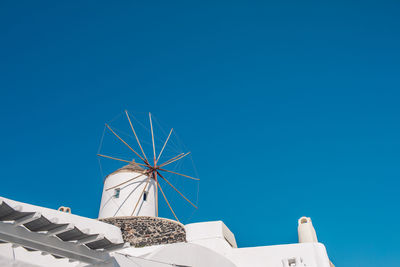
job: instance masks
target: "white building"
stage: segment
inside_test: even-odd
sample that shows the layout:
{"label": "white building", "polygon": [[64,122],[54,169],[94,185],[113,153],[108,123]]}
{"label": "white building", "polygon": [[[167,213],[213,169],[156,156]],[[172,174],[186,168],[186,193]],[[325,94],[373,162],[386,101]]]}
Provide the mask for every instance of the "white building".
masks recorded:
{"label": "white building", "polygon": [[87,218],[71,214],[68,209],[55,210],[23,203],[0,197],[0,266],[52,266],[56,267],[71,266],[139,266],[148,267],[185,266],[208,267],[212,266],[225,267],[332,267],[324,245],[318,242],[316,233],[310,219],[305,217],[300,218],[298,224],[299,243],[294,244],[258,247],[238,248],[234,235],[222,221],[205,222],[183,225],[176,221],[155,217],[157,206],[157,199],[154,179],[150,179],[142,168],[130,164],[109,175],[105,181],[99,214],[99,220]]}

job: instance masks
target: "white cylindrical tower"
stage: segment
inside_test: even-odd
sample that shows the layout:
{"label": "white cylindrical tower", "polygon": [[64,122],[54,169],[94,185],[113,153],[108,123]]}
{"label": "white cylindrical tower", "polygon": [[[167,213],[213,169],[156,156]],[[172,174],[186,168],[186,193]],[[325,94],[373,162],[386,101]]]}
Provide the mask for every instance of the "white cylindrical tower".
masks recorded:
{"label": "white cylindrical tower", "polygon": [[107,176],[104,183],[101,203],[99,213],[98,219],[123,216],[156,216],[156,189],[155,180],[144,174],[144,169],[133,163],[121,168]]}

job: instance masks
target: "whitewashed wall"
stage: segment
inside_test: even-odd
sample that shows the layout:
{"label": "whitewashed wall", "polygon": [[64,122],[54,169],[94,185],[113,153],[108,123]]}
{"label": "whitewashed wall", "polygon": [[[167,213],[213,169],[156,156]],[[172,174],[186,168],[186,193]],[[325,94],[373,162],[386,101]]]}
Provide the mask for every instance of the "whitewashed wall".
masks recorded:
{"label": "whitewashed wall", "polygon": [[[154,179],[151,179],[146,189],[147,195],[146,202],[141,195],[146,184],[147,178],[149,177],[138,172],[125,170],[123,171],[115,172],[107,177],[104,184],[102,198],[99,213],[99,218],[105,218],[123,216],[156,216],[156,203],[155,198],[156,188]],[[107,189],[129,180],[139,175],[139,177],[129,182],[118,187],[119,189],[119,196],[116,196],[116,190],[112,189],[107,191]],[[134,214],[132,214],[137,202],[138,204]]]}

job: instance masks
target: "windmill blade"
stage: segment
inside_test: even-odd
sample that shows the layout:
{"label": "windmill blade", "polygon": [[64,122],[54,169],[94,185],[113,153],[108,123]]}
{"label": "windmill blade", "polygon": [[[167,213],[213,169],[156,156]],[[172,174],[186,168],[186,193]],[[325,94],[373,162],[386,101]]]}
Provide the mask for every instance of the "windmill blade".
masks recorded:
{"label": "windmill blade", "polygon": [[98,156],[111,159],[119,161],[126,162],[133,165],[134,164],[146,167],[148,167],[148,165],[143,164],[135,162],[136,161],[130,161],[117,158],[101,154],[97,154],[97,156]]}
{"label": "windmill blade", "polygon": [[113,186],[109,188],[105,190],[108,191],[112,189],[116,188],[133,180],[139,178],[139,177],[144,175],[147,173],[141,173],[143,174],[139,174],[139,175],[132,178],[126,181],[114,186]]}
{"label": "windmill blade", "polygon": [[121,159],[105,155],[99,154],[96,155],[98,156],[111,159],[124,162],[131,163],[133,162],[130,161]]}
{"label": "windmill blade", "polygon": [[158,162],[158,161],[160,158],[167,143],[170,137],[173,130],[173,127],[170,131],[170,132],[161,150],[158,157],[157,158],[156,162]]}
{"label": "windmill blade", "polygon": [[158,170],[167,172],[182,176],[190,179],[197,180],[199,181],[201,179],[196,178],[186,175],[182,174],[172,171],[164,169],[158,168]]}
{"label": "windmill blade", "polygon": [[167,163],[179,157],[185,153],[181,153],[176,156],[174,156],[174,157],[159,165],[159,167],[163,166]]}
{"label": "windmill blade", "polygon": [[146,163],[146,161],[133,149],[118,135],[114,132],[108,124],[106,124],[106,126],[118,139],[122,142],[131,150],[144,162]]}
{"label": "windmill blade", "polygon": [[145,153],[143,149],[136,133],[133,126],[131,121],[127,110],[125,110],[126,115],[128,119],[129,123],[134,134],[138,144],[141,150],[141,152],[142,152],[147,164],[148,164],[148,160]]}
{"label": "windmill blade", "polygon": [[134,209],[131,214],[132,217],[140,201],[141,200],[144,193],[146,189],[148,184],[149,184],[151,178],[149,177],[147,180],[146,184],[136,204]]}
{"label": "windmill blade", "polygon": [[171,159],[166,162],[162,163],[164,164],[159,165],[159,167],[162,167],[172,163],[183,158],[184,157],[190,154],[192,152],[186,152],[188,153],[183,154],[185,153],[182,153],[179,155]]}
{"label": "windmill blade", "polygon": [[168,206],[172,212],[177,221],[179,222],[179,220],[176,215],[170,204],[163,191],[161,186],[157,180],[158,187],[159,187],[162,194],[165,200],[168,205]]}
{"label": "windmill blade", "polygon": [[194,207],[197,209],[199,208],[195,205],[186,197],[175,187],[165,178],[157,171],[158,175],[163,179],[176,191],[187,201]]}
{"label": "windmill blade", "polygon": [[154,160],[154,164],[156,164],[156,160],[155,145],[154,139],[153,126],[151,117],[151,113],[149,111],[149,117],[151,129],[152,141],[153,148]]}

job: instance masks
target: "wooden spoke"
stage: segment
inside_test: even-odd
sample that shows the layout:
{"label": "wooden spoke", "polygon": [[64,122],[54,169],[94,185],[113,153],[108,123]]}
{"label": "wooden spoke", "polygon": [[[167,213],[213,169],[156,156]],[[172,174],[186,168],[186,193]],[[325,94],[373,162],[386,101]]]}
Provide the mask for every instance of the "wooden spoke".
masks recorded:
{"label": "wooden spoke", "polygon": [[144,193],[146,189],[148,184],[149,184],[151,178],[149,177],[147,180],[146,184],[136,204],[134,209],[131,214],[132,217],[140,201],[141,200]]}
{"label": "wooden spoke", "polygon": [[173,130],[174,129],[171,129],[169,134],[162,148],[156,161],[157,163],[160,158],[167,143]]}
{"label": "wooden spoke", "polygon": [[165,178],[157,171],[158,175],[163,179],[176,191],[187,201],[194,207],[197,209],[197,206],[195,205],[188,199],[177,189]]}
{"label": "wooden spoke", "polygon": [[163,166],[163,165],[168,163],[173,160],[179,157],[185,153],[181,153],[176,156],[168,160],[160,165],[158,166]]}
{"label": "wooden spoke", "polygon": [[133,162],[130,161],[117,158],[104,155],[100,154],[97,154],[97,156],[98,156],[111,159],[124,162],[131,163]]}
{"label": "wooden spoke", "polygon": [[146,167],[148,167],[148,165],[135,162],[136,161],[130,161],[117,158],[108,156],[107,155],[97,154],[97,156],[98,156],[111,159],[119,161],[126,162],[133,165],[138,165]]}
{"label": "wooden spoke", "polygon": [[136,165],[135,164],[140,166],[147,167],[149,166],[147,164],[137,163],[137,162],[133,160],[131,163],[132,165]]}
{"label": "wooden spoke", "polygon": [[159,168],[158,170],[167,172],[179,175],[185,177],[190,178],[188,179],[199,180],[201,179],[196,178],[186,175],[175,172],[168,170]]}
{"label": "wooden spoke", "polygon": [[114,218],[116,215],[125,203],[134,192],[136,190],[132,190],[127,196],[122,203],[118,208],[116,212],[114,214]]}
{"label": "wooden spoke", "polygon": [[146,159],[146,163],[148,164],[148,160],[145,153],[143,149],[136,133],[133,126],[131,121],[127,110],[125,110],[126,115],[128,119],[129,123],[134,134],[138,144],[145,159]]}
{"label": "wooden spoke", "polygon": [[172,159],[158,166],[161,167],[162,167],[172,163],[183,158],[184,157],[190,154],[192,152],[188,152],[184,154],[182,153],[181,152],[180,156],[174,158],[176,159]]}
{"label": "wooden spoke", "polygon": [[141,159],[142,159],[142,161],[146,163],[145,159],[144,159],[133,149],[120,137],[114,132],[108,124],[106,124],[106,126],[118,139],[122,142],[131,150]]}
{"label": "wooden spoke", "polygon": [[152,141],[153,148],[154,160],[154,165],[156,164],[156,160],[155,145],[154,139],[153,126],[151,117],[151,113],[149,113],[149,117],[151,129]]}
{"label": "wooden spoke", "polygon": [[143,174],[140,174],[128,180],[117,185],[111,187],[105,190],[108,191],[112,189],[116,188],[133,180],[140,177],[141,176],[145,175],[145,173],[141,173]]}
{"label": "wooden spoke", "polygon": [[165,200],[168,205],[168,206],[172,212],[177,221],[179,222],[179,220],[176,215],[170,204],[163,191],[161,186],[157,180],[157,182],[158,186]]}
{"label": "wooden spoke", "polygon": [[157,176],[157,172],[153,172],[152,174],[154,175],[154,179],[156,182],[155,187],[156,185],[156,192],[155,196],[156,200],[156,217],[158,217],[158,183]]}

